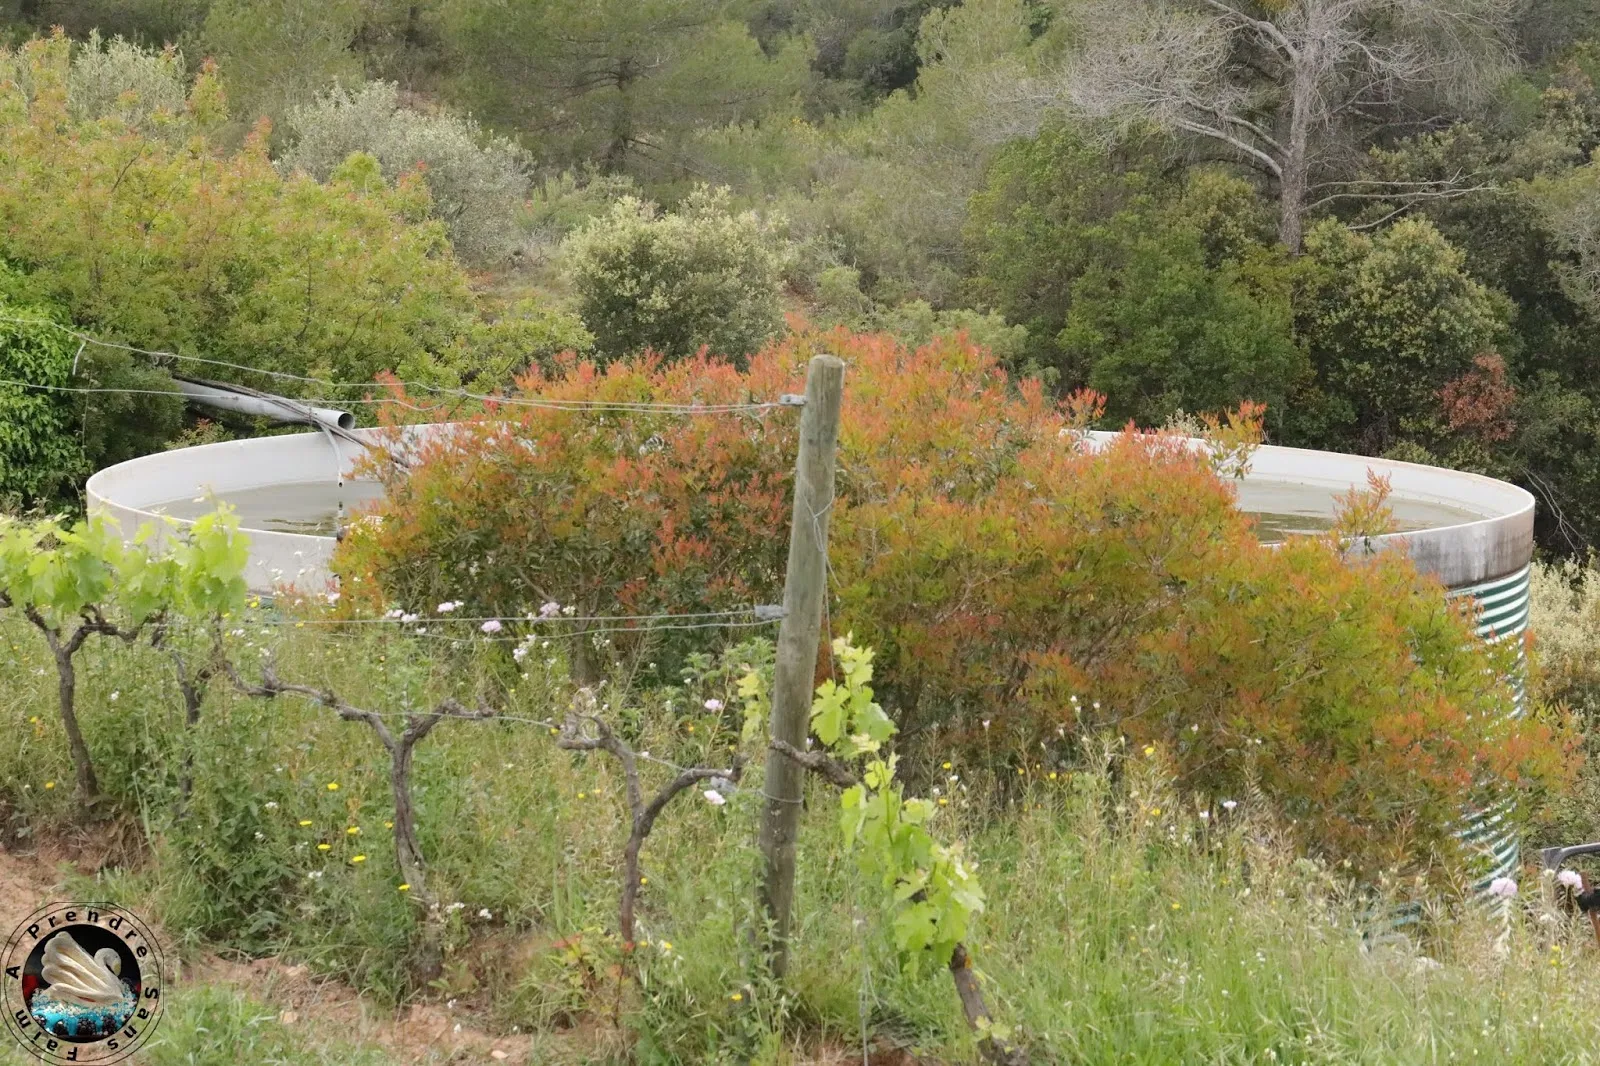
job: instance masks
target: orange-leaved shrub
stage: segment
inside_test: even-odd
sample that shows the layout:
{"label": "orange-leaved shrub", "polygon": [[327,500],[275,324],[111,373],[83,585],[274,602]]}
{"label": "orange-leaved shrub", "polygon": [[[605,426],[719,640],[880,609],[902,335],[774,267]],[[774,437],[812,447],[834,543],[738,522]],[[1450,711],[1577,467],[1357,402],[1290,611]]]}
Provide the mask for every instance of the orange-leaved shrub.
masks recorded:
{"label": "orange-leaved shrub", "polygon": [[[522,381],[520,399],[733,405],[801,391],[808,357],[824,349],[847,360],[836,500],[832,508],[830,626],[877,650],[875,685],[910,746],[941,759],[963,752],[1016,779],[1069,767],[1077,739],[1112,730],[1172,761],[1182,783],[1201,799],[1238,798],[1259,787],[1295,824],[1305,845],[1366,872],[1450,856],[1460,811],[1497,789],[1550,785],[1566,771],[1564,747],[1543,723],[1510,717],[1509,648],[1493,653],[1475,640],[1469,619],[1397,552],[1352,558],[1330,537],[1262,547],[1219,470],[1218,455],[1171,435],[1129,431],[1096,446],[1080,430],[1096,414],[1092,396],[1054,403],[1034,380],[1010,380],[986,352],[956,337],[909,350],[885,335],[800,332],[753,355],[745,372],[701,357],[666,367],[650,359],[598,368],[575,360]],[[336,564],[354,608],[428,610],[438,600],[463,599],[474,613],[524,618],[546,600],[577,605],[585,615],[704,611],[781,601],[798,412],[782,409],[687,415],[625,409],[575,411],[506,403],[403,451],[407,462],[380,463],[388,499],[343,541]],[[1257,411],[1219,427],[1219,439],[1240,442]]]}

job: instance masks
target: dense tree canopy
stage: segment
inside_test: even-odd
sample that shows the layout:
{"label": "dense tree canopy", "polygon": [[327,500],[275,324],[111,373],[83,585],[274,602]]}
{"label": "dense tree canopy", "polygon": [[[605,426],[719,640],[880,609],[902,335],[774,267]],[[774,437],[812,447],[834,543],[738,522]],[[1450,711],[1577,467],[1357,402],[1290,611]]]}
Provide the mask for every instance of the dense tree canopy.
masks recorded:
{"label": "dense tree canopy", "polygon": [[[1091,385],[1107,393],[1107,425],[1262,401],[1274,441],[1404,455],[1513,478],[1541,496],[1541,538],[1566,551],[1600,538],[1600,250],[1599,18],[1580,0],[1521,5],[1504,0],[651,0],[645,3],[508,0],[131,0],[5,0],[0,13],[13,44],[55,23],[77,40],[65,72],[67,128],[10,115],[22,150],[9,154],[15,299],[53,305],[70,321],[143,343],[362,379],[381,369],[495,383],[568,347],[620,358],[652,346],[675,357],[705,342],[737,358],[790,317],[927,339],[964,330],[1059,391]],[[25,157],[78,152],[90,186],[69,189]],[[727,187],[722,237],[689,239],[715,227],[687,200],[698,186]],[[172,195],[160,244],[135,240],[145,196]],[[7,70],[29,112],[53,74],[19,58]],[[218,218],[272,230],[274,240],[243,245]],[[90,201],[108,207],[93,237],[70,221]],[[196,270],[188,257],[227,248],[227,271]],[[600,256],[600,232],[643,238]],[[197,210],[208,195],[238,202],[220,215]],[[128,157],[137,181],[105,194]],[[296,307],[286,294],[309,283],[313,299]],[[469,279],[449,259],[489,272]]]}

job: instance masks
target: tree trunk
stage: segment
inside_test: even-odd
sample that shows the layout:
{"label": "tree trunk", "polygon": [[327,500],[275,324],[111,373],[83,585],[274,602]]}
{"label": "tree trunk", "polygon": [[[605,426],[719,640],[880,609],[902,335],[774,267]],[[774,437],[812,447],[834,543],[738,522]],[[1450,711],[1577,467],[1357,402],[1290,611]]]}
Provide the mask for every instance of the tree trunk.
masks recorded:
{"label": "tree trunk", "polygon": [[100,792],[88,749],[81,732],[75,711],[76,675],[71,652],[59,646],[55,651],[57,669],[60,712],[74,765],[77,790],[84,807],[90,807],[100,800]]}
{"label": "tree trunk", "polygon": [[635,911],[640,879],[639,857],[644,837],[640,832],[637,816],[635,816],[634,827],[626,846],[624,857],[624,882],[621,893],[619,919],[619,929],[625,952],[631,952],[635,943]]}
{"label": "tree trunk", "polygon": [[986,1060],[999,1066],[1027,1066],[1029,1058],[1023,1050],[991,1033],[992,1018],[985,1002],[965,945],[957,943],[948,965],[968,1025],[977,1034],[980,1055]]}
{"label": "tree trunk", "polygon": [[572,637],[571,672],[573,680],[580,686],[594,686],[601,680],[603,675],[596,660],[592,636],[586,631],[581,631]]}
{"label": "tree trunk", "polygon": [[193,782],[194,740],[193,733],[199,722],[206,688],[209,683],[209,674],[204,674],[191,680],[184,665],[180,661],[177,666],[179,677],[179,685],[185,706],[185,751],[180,776],[180,815],[192,792]]}
{"label": "tree trunk", "polygon": [[1280,179],[1280,212],[1279,239],[1293,257],[1302,251],[1305,205],[1309,170],[1308,147],[1310,132],[1310,113],[1313,106],[1317,77],[1312,67],[1315,57],[1297,56],[1293,65],[1289,127]]}
{"label": "tree trunk", "polygon": [[403,882],[409,885],[408,893],[421,911],[421,927],[414,951],[412,974],[417,983],[424,986],[442,973],[442,916],[427,886],[424,861],[417,835],[410,786],[413,746],[402,738],[391,750],[391,778],[394,812],[396,858]]}
{"label": "tree trunk", "polygon": [[618,100],[617,110],[613,118],[611,139],[604,156],[604,170],[609,173],[622,173],[632,144],[632,123],[630,89],[635,77],[632,58],[625,57],[619,62],[615,78]]}

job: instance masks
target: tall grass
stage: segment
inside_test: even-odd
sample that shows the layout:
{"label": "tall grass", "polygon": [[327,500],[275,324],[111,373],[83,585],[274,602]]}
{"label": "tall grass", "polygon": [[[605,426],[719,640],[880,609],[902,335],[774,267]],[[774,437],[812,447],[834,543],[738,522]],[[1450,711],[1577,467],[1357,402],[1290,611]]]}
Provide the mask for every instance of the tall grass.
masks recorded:
{"label": "tall grass", "polygon": [[[902,974],[886,935],[883,890],[863,878],[839,843],[836,796],[819,787],[809,796],[800,848],[798,937],[785,990],[765,979],[754,948],[759,771],[722,807],[689,793],[669,809],[644,847],[637,981],[618,988],[614,937],[620,850],[627,833],[620,775],[609,758],[558,751],[546,727],[524,721],[446,722],[418,748],[416,774],[420,832],[437,892],[450,906],[445,975],[433,989],[408,988],[404,952],[414,917],[393,860],[385,757],[368,729],[298,700],[252,700],[218,688],[193,738],[183,737],[175,683],[158,653],[103,644],[86,653],[81,716],[106,788],[147,844],[97,886],[161,923],[173,952],[281,953],[347,979],[383,1003],[418,994],[452,998],[494,1030],[620,1026],[607,1054],[651,1063],[790,1062],[818,1043],[843,1049],[886,1040],[951,1063],[974,1054],[946,976]],[[1407,938],[1372,939],[1384,898],[1352,891],[1340,875],[1291,854],[1274,813],[1247,795],[1232,810],[1196,811],[1171,790],[1161,752],[1089,748],[1073,772],[1033,773],[1005,790],[961,762],[910,768],[925,793],[937,788],[942,834],[965,837],[990,898],[972,947],[994,1008],[1043,1063],[1582,1063],[1600,1059],[1600,1022],[1585,980],[1600,958],[1586,925],[1545,903],[1546,883],[1530,875],[1508,923],[1454,898],[1435,899]],[[491,691],[515,718],[560,717],[569,687],[559,655],[522,664],[445,641],[366,632],[354,637],[242,620],[235,646],[247,658],[270,646],[282,677],[330,687],[365,707],[397,713],[443,694]],[[9,832],[103,834],[78,822],[45,653],[14,618],[1,620],[0,724],[17,743],[0,747],[0,793]],[[733,669],[709,668],[683,686],[615,695],[606,712],[636,747],[678,764],[724,764],[737,727],[703,706],[712,696],[733,705]],[[173,1009],[195,1019],[237,1018],[236,1007],[206,991],[177,989]],[[178,817],[178,768],[187,742],[195,750],[195,789]]]}

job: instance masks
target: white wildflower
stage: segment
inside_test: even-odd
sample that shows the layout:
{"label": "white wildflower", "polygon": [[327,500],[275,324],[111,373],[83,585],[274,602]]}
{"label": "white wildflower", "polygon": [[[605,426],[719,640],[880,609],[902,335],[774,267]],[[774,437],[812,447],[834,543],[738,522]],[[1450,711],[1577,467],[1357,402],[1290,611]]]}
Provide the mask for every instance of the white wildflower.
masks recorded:
{"label": "white wildflower", "polygon": [[714,789],[708,789],[703,791],[703,795],[707,802],[714,806],[720,807],[726,803],[726,799],[721,793]]}
{"label": "white wildflower", "polygon": [[480,626],[480,630],[486,634],[495,634],[501,632],[503,628],[502,623],[496,619],[491,619],[486,621]]}
{"label": "white wildflower", "polygon": [[1492,880],[1488,888],[1490,894],[1506,900],[1516,896],[1518,892],[1518,886],[1516,881],[1508,877],[1501,876]]}
{"label": "white wildflower", "polygon": [[718,699],[713,698],[705,700],[704,705],[705,709],[714,713],[721,712],[724,708],[724,702]]}
{"label": "white wildflower", "polygon": [[436,609],[439,614],[447,614],[453,612],[463,605],[461,601],[447,601],[439,603]]}
{"label": "white wildflower", "polygon": [[1575,891],[1581,891],[1582,887],[1582,877],[1577,871],[1571,870],[1563,870],[1555,877],[1558,883]]}

